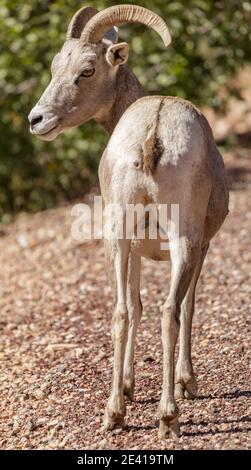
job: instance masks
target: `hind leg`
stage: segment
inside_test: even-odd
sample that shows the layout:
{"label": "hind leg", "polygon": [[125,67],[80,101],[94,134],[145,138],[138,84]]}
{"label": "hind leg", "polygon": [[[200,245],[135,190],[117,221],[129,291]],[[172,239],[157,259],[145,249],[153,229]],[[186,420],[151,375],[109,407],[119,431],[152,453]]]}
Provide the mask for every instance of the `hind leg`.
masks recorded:
{"label": "hind leg", "polygon": [[127,303],[129,324],[128,331],[128,336],[126,348],[124,368],[124,394],[131,400],[133,400],[134,394],[134,387],[135,383],[134,374],[134,352],[136,332],[142,315],[142,306],[140,296],[140,280],[141,258],[135,254],[131,254],[130,256],[128,272],[127,295]]}
{"label": "hind leg", "polygon": [[197,393],[197,382],[193,370],[191,354],[191,338],[192,320],[194,312],[195,296],[195,292],[196,286],[203,264],[208,249],[208,245],[207,245],[201,249],[201,253],[196,266],[192,279],[185,297],[181,305],[180,326],[180,333],[179,354],[176,367],[175,388],[175,398],[194,398]]}
{"label": "hind leg", "polygon": [[179,331],[179,321],[181,304],[185,296],[195,269],[200,246],[191,242],[187,237],[183,236],[182,238],[177,239],[172,243],[170,243],[170,252],[172,265],[170,291],[168,298],[163,307],[162,332],[163,354],[163,388],[158,412],[160,420],[159,435],[160,438],[165,437],[170,431],[179,436],[178,410],[174,396],[174,360],[175,348]]}

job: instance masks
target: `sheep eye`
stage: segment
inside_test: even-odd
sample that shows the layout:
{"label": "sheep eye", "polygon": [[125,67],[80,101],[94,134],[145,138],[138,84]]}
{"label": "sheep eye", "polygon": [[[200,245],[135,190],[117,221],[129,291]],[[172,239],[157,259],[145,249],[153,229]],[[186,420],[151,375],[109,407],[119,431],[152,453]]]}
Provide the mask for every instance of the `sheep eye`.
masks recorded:
{"label": "sheep eye", "polygon": [[81,73],[79,77],[81,78],[82,77],[90,77],[94,74],[95,70],[94,68],[88,68],[84,69]]}
{"label": "sheep eye", "polygon": [[84,78],[88,78],[92,76],[95,72],[95,68],[91,67],[90,67],[83,69],[83,70],[75,81],[75,85],[78,85],[79,81]]}

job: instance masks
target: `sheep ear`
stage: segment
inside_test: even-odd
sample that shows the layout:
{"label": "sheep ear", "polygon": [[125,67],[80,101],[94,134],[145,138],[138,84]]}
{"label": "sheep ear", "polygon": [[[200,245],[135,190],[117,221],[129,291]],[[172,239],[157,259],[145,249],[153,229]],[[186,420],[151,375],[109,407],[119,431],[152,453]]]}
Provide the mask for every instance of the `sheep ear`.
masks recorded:
{"label": "sheep ear", "polygon": [[118,29],[116,26],[108,30],[104,35],[104,39],[108,40],[109,41],[113,44],[115,44],[117,42],[118,38]]}
{"label": "sheep ear", "polygon": [[106,55],[106,59],[108,63],[112,65],[112,66],[121,65],[127,62],[128,57],[129,53],[129,47],[127,43],[123,42],[124,43],[120,43],[112,45],[108,48]]}

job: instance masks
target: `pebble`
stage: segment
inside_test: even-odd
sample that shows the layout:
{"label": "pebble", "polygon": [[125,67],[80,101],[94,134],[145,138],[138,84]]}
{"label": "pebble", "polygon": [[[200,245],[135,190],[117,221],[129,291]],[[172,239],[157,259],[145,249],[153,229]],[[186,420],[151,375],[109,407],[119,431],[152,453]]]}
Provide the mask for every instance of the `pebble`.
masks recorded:
{"label": "pebble", "polygon": [[[161,449],[155,424],[162,383],[161,315],[158,306],[163,305],[167,297],[170,278],[170,264],[142,260],[142,287],[144,310],[136,342],[135,367],[135,401],[127,404],[127,428],[122,431],[118,429],[109,434],[101,430],[104,410],[109,396],[112,377],[113,349],[110,329],[112,306],[112,298],[105,274],[102,242],[74,243],[69,235],[71,226],[70,205],[34,215],[18,216],[15,222],[11,224],[5,237],[0,237],[0,259],[1,363],[4,373],[0,384],[1,404],[1,448],[40,449],[70,448],[80,450],[84,448],[102,449]],[[249,449],[248,424],[248,393],[249,388],[248,363],[249,282],[251,260],[250,247],[251,200],[248,196],[249,182],[245,187],[231,192],[231,211],[217,237],[212,241],[197,289],[196,309],[194,319],[192,352],[199,390],[199,400],[178,400],[182,435],[178,440],[169,439],[162,449]],[[240,167],[250,168],[250,151],[238,149],[238,157],[230,161],[231,173]],[[16,234],[24,234],[29,244],[27,249],[18,249]],[[36,233],[42,227],[46,244],[41,242],[41,236]],[[53,228],[54,236],[45,235]],[[250,179],[250,172],[240,177]],[[81,293],[80,285],[86,286]]]}

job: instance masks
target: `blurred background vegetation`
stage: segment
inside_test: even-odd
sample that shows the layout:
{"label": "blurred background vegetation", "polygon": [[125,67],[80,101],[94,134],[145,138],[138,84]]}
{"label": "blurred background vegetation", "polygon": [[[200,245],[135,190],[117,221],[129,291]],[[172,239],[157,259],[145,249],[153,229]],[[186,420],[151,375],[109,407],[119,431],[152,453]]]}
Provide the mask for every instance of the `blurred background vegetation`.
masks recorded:
{"label": "blurred background vegetation", "polygon": [[[29,134],[27,115],[50,80],[50,61],[63,44],[68,23],[76,10],[85,4],[83,0],[0,0],[0,206],[0,220],[7,223],[14,214],[22,210],[33,212],[53,206],[60,201],[81,196],[97,181],[97,165],[108,137],[96,123],[92,122],[60,136],[53,143],[43,143]],[[166,51],[157,34],[142,26],[132,25],[120,27],[120,38],[130,43],[130,64],[142,83],[151,94],[162,94],[177,95],[191,100],[200,106],[206,104],[215,108],[223,109],[224,103],[217,92],[220,87],[226,86],[234,72],[250,60],[250,31],[251,1],[223,0],[137,0],[137,4],[147,7],[158,13],[167,21],[172,33],[172,46]],[[109,0],[88,0],[86,4],[102,9],[119,2]]]}

